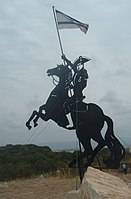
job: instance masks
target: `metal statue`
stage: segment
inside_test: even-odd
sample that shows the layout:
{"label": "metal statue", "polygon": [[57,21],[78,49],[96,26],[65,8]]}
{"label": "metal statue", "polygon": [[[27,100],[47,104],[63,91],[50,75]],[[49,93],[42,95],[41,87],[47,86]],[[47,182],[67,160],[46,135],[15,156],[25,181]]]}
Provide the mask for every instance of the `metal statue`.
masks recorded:
{"label": "metal statue", "polygon": [[[88,75],[87,71],[84,67],[84,63],[85,63],[91,60],[88,58],[80,57],[73,63],[64,56],[66,55],[62,55],[62,59],[64,60],[64,64],[58,65],[58,66],[47,71],[48,76],[55,76],[59,77],[58,83],[49,96],[45,104],[40,107],[38,113],[35,109],[26,124],[27,128],[30,130],[32,127],[30,123],[33,119],[34,127],[38,126],[38,119],[40,118],[47,122],[50,119],[56,122],[60,126],[69,130],[76,129],[76,133],[78,138],[80,142],[83,146],[84,150],[80,156],[81,159],[87,157],[86,167],[90,165],[94,160],[94,159],[98,153],[103,147],[107,146],[110,151],[110,156],[106,159],[104,163],[105,163],[107,168],[119,168],[121,159],[125,156],[125,150],[121,143],[116,137],[113,130],[113,123],[112,119],[108,116],[104,114],[103,110],[97,105],[93,103],[86,103],[83,101],[85,97],[83,94],[83,90],[87,85]],[[107,124],[107,128],[104,139],[101,133],[101,129],[102,131],[105,121]],[[70,114],[72,120],[73,126],[69,126],[69,122],[66,114]],[[91,139],[92,139],[99,144],[93,149],[91,143]],[[76,163],[74,159],[70,164],[70,166]]]}

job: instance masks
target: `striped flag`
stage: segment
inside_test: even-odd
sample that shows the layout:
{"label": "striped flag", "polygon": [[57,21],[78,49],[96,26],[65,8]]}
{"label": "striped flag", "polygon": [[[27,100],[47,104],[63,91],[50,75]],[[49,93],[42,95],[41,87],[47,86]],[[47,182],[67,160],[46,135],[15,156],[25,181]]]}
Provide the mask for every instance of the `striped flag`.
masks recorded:
{"label": "striped flag", "polygon": [[89,27],[89,25],[81,22],[61,12],[57,10],[56,9],[56,14],[58,29],[72,29],[79,28],[83,33],[84,31],[85,35]]}

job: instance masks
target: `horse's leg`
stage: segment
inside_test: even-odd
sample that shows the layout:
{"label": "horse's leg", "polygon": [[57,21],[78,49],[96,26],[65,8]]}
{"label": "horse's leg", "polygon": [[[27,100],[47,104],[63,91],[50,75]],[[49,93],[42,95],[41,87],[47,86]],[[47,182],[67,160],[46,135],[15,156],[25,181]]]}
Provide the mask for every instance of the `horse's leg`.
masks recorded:
{"label": "horse's leg", "polygon": [[100,132],[98,133],[97,133],[95,137],[92,137],[92,139],[98,143],[98,144],[94,150],[93,151],[89,159],[87,167],[88,166],[92,165],[91,164],[94,160],[94,159],[100,150],[105,146],[106,146],[106,143],[102,136]]}
{"label": "horse's leg", "polygon": [[87,139],[89,140],[85,140],[82,142],[83,148],[84,146],[84,151],[81,155],[80,158],[82,158],[87,157],[87,161],[88,160],[93,151],[91,143],[91,139]]}
{"label": "horse's leg", "polygon": [[38,126],[38,123],[37,122],[40,116],[38,115],[41,114],[42,114],[42,112],[45,108],[46,105],[45,104],[39,107],[39,111],[37,115],[33,121],[34,123],[34,127]]}
{"label": "horse's leg", "polygon": [[26,123],[26,127],[30,130],[32,127],[30,124],[30,123],[33,119],[38,113],[35,109],[32,114]]}
{"label": "horse's leg", "polygon": [[[83,138],[81,137],[83,136],[79,136],[79,138],[78,138],[80,143],[81,143],[84,149],[84,152],[80,153],[79,158],[78,156],[79,160],[79,161],[84,158],[87,157],[87,161],[88,160],[90,155],[91,155],[93,150],[91,145],[91,141],[90,138],[85,139]],[[77,160],[75,159],[74,159],[70,162],[69,167],[73,167],[74,163],[75,165]]]}
{"label": "horse's leg", "polygon": [[[41,112],[37,112],[37,115],[35,119],[34,118],[34,122],[36,118],[38,121],[38,118],[40,118],[45,121],[48,121],[50,119],[45,112],[45,114],[44,114]],[[37,123],[37,125],[38,125],[38,124]]]}

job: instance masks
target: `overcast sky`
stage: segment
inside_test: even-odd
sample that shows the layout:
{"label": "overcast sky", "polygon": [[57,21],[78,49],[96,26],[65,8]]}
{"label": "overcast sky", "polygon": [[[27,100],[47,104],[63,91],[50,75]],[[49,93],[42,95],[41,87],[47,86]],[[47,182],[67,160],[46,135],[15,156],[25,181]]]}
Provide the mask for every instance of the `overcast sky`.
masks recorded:
{"label": "overcast sky", "polygon": [[78,29],[61,30],[60,33],[65,54],[72,62],[81,55],[90,57],[91,61],[85,65],[89,75],[88,86],[85,90],[86,102],[92,102],[96,103],[102,107],[106,115],[108,115],[114,120],[115,126],[115,132],[121,137],[131,137],[131,82],[131,17],[131,0],[93,0],[72,1],[50,0],[46,1],[42,0],[0,0],[0,90],[0,145],[12,144],[39,143],[50,142],[75,141],[76,138],[75,131],[68,131],[64,130],[58,126],[52,121],[46,122],[39,121],[40,126],[28,132],[25,126],[26,121],[34,109],[38,110],[39,105],[44,104],[53,87],[52,79],[46,75],[47,69],[54,67],[62,62],[61,55],[52,10],[52,6],[61,11],[76,19],[89,24],[89,30],[86,35]]}

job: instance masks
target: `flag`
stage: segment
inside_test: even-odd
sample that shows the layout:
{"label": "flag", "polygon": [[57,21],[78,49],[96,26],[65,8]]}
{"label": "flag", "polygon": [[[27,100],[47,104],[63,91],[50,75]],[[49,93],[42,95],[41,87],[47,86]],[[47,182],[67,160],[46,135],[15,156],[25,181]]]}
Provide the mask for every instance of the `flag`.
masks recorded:
{"label": "flag", "polygon": [[87,30],[88,30],[89,26],[88,24],[85,24],[65,14],[57,10],[56,9],[56,14],[58,29],[71,29],[78,28],[83,32],[86,34]]}

